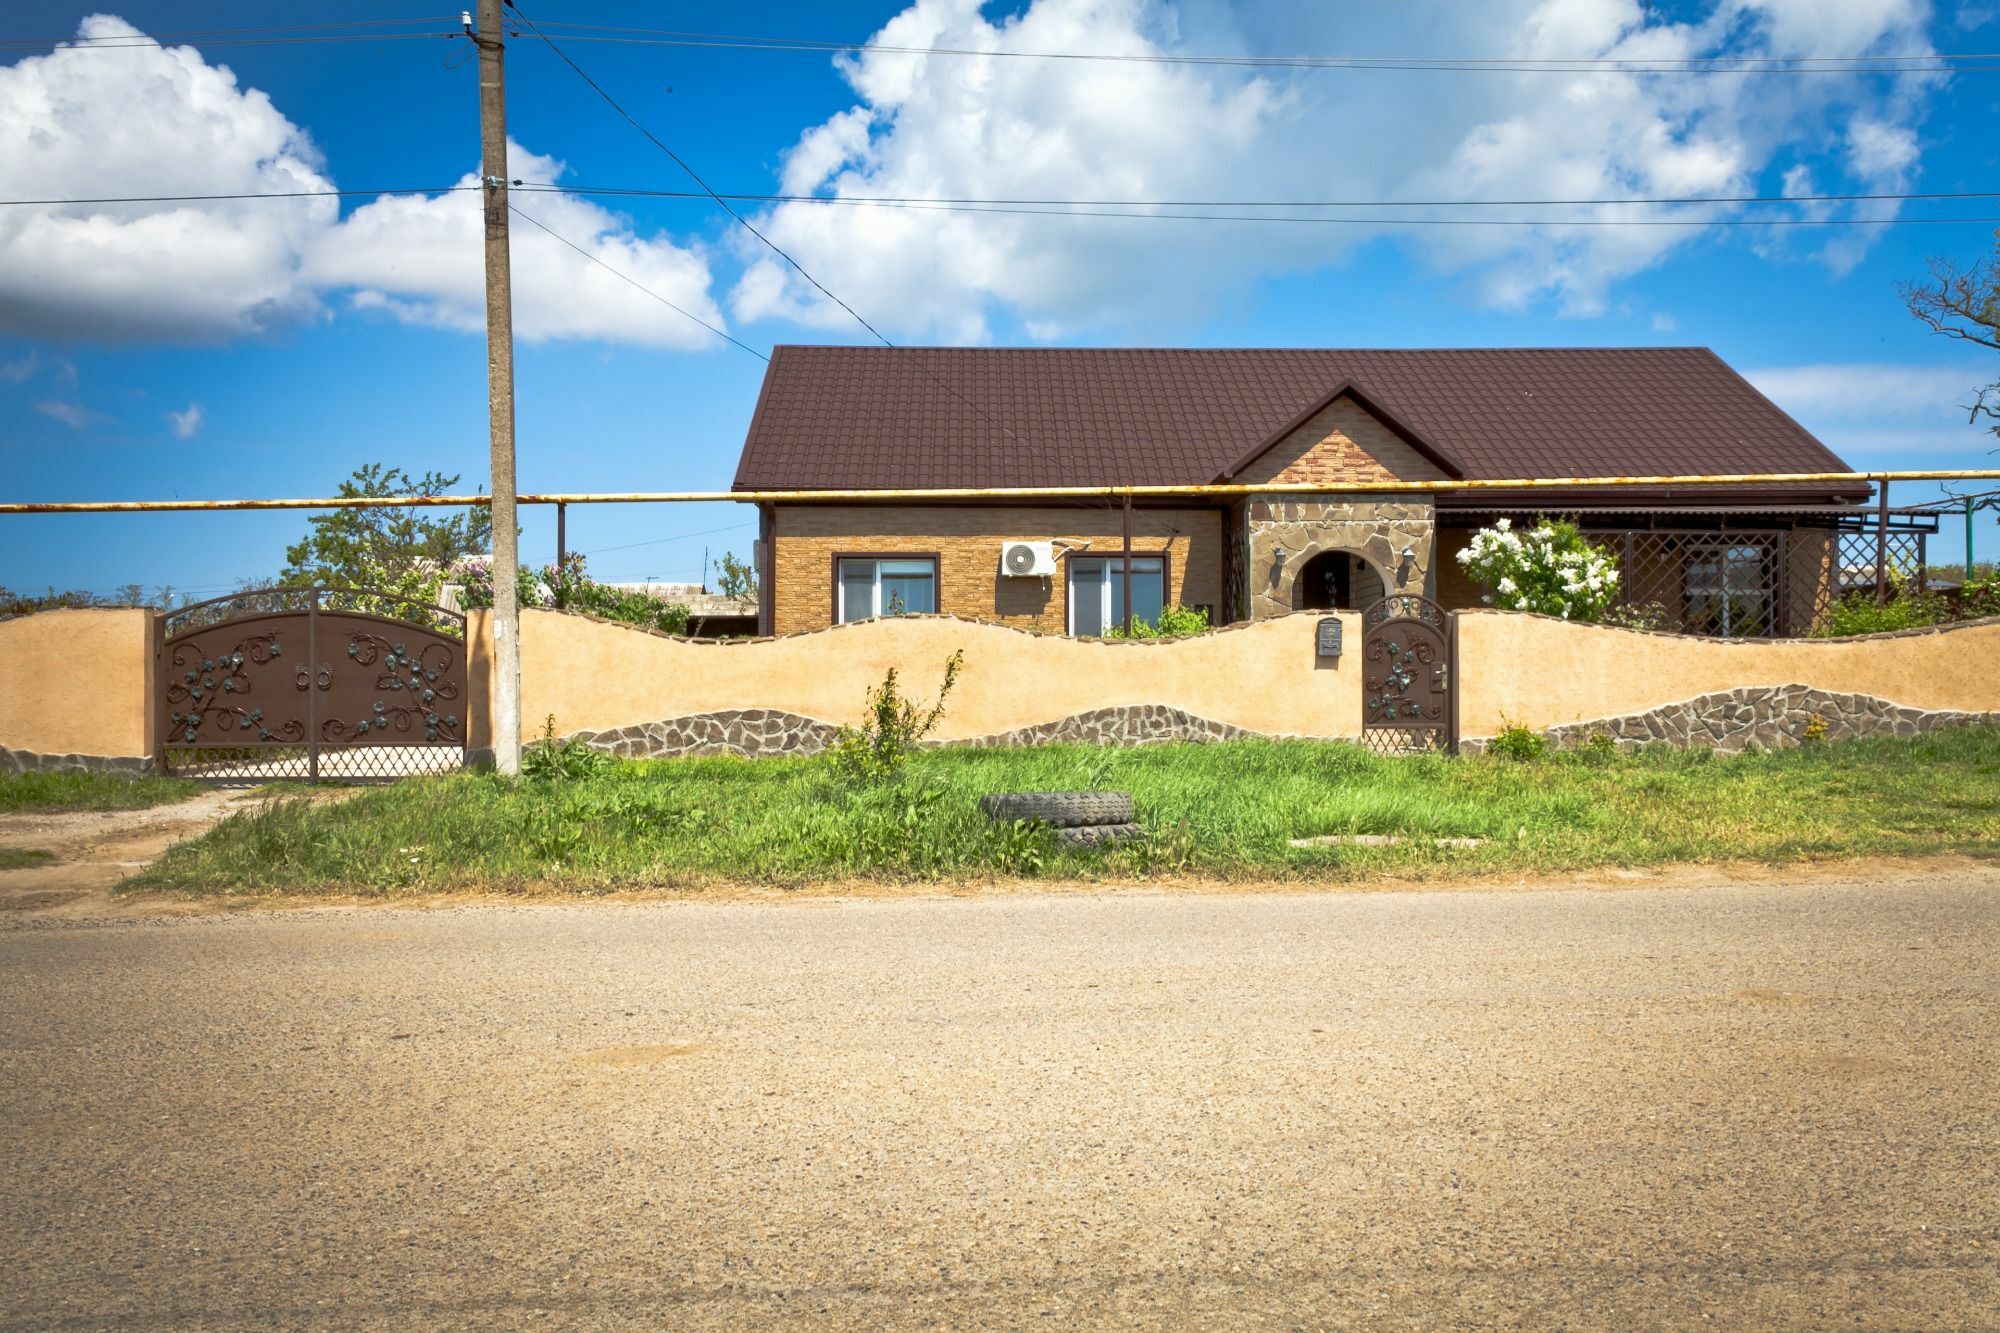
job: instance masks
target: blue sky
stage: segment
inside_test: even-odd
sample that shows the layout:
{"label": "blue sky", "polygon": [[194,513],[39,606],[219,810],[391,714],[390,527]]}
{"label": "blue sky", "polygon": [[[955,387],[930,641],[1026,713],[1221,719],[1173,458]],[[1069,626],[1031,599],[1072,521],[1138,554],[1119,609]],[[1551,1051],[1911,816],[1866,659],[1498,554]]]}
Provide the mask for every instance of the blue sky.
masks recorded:
{"label": "blue sky", "polygon": [[[826,53],[581,41],[588,29],[550,29],[576,58],[719,189],[753,193],[1038,199],[1523,199],[2000,189],[2000,74],[1728,76],[1339,71],[875,54],[845,65]],[[1895,289],[1939,255],[1967,264],[1992,252],[1991,224],[1855,228],[1448,228],[1141,221],[744,204],[829,287],[899,342],[1360,346],[1704,344],[1715,348],[1857,467],[1992,467],[1992,445],[1957,406],[1998,375],[1993,355],[1932,336],[1907,316]],[[474,195],[0,211],[0,495],[40,500],[320,494],[372,460],[484,482],[487,437]],[[265,191],[311,179],[349,189],[438,190],[476,168],[475,77],[464,42],[443,39],[204,46],[0,54],[0,198]],[[545,4],[528,8],[542,21],[1005,50],[1568,58],[1992,51],[2000,40],[2000,5],[1910,0],[1770,0],[1639,8],[1622,0],[1367,0],[1312,6],[1118,0],[1037,0],[1032,4]],[[567,252],[517,226],[519,473],[524,490],[718,489],[728,484],[763,365]],[[592,252],[752,345],[867,339],[706,202],[540,195],[517,202]],[[275,570],[303,515],[55,516],[0,520],[0,585],[105,589],[132,582],[210,593]],[[510,48],[510,125],[524,179],[685,190],[688,180],[547,51],[525,38]],[[698,579],[704,550],[748,552],[752,516],[733,506],[572,510],[571,540],[602,578]],[[0,38],[99,34],[255,27],[304,18],[261,5],[132,3],[101,10],[32,2],[11,7]],[[2000,200],[1902,204],[1903,216],[1995,216]],[[522,551],[535,561],[552,553],[553,517],[528,511]],[[1745,218],[1752,209],[1626,209],[1618,217]],[[446,12],[373,3],[342,8],[342,22]],[[1769,216],[1848,216],[1873,204],[1797,204]],[[1982,556],[2000,553],[1991,515],[1981,525]],[[1934,559],[1956,558],[1954,525]]]}

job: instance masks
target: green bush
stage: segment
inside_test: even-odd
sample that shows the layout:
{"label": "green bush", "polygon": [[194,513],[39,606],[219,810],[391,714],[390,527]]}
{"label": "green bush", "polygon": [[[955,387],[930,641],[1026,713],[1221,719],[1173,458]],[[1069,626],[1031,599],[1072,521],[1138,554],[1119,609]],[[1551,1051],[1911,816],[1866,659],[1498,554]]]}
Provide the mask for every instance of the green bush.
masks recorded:
{"label": "green bush", "polygon": [[[559,564],[546,565],[538,571],[524,565],[517,569],[517,589],[520,606],[578,611],[671,634],[685,634],[690,614],[686,606],[668,601],[650,592],[621,589],[596,582],[587,572],[584,555],[572,552]],[[467,608],[486,608],[494,605],[490,562],[483,559],[460,560],[451,573],[461,590],[461,605]]]}
{"label": "green bush", "polygon": [[882,781],[898,776],[911,754],[942,717],[947,699],[962,667],[962,651],[955,651],[945,664],[944,677],[935,703],[927,711],[902,696],[895,667],[889,668],[881,687],[868,690],[866,715],[861,727],[842,726],[827,754],[836,772],[847,779],[864,783]]}
{"label": "green bush", "polygon": [[1543,734],[1518,723],[1506,723],[1489,743],[1489,753],[1499,758],[1517,762],[1529,762],[1540,758],[1547,749],[1547,739]]}
{"label": "green bush", "polygon": [[[1207,632],[1211,628],[1207,611],[1203,608],[1172,605],[1163,608],[1157,626],[1134,617],[1130,639],[1139,640],[1185,637]],[[1122,623],[1106,631],[1103,637],[1111,639],[1127,638]]]}
{"label": "green bush", "polygon": [[546,716],[542,738],[523,748],[521,771],[524,776],[540,780],[573,780],[587,777],[601,770],[609,761],[610,757],[593,749],[576,737],[558,739],[555,734],[555,716],[550,714]]}
{"label": "green bush", "polygon": [[1592,732],[1577,749],[1577,755],[1582,762],[1595,765],[1607,764],[1615,761],[1619,753],[1616,741],[1609,735],[1603,732]]}

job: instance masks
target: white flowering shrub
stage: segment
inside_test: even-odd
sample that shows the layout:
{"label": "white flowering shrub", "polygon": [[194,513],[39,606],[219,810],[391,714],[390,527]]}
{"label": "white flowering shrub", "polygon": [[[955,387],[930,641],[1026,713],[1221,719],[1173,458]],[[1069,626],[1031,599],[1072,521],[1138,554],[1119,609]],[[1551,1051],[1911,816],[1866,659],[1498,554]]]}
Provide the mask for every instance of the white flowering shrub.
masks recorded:
{"label": "white flowering shrub", "polygon": [[1493,526],[1476,531],[1456,557],[1470,577],[1490,590],[1483,600],[1506,609],[1529,611],[1580,621],[1596,621],[1618,594],[1619,573],[1614,556],[1586,541],[1574,523],[1543,520],[1530,530],[1516,531],[1508,518],[1499,518]]}

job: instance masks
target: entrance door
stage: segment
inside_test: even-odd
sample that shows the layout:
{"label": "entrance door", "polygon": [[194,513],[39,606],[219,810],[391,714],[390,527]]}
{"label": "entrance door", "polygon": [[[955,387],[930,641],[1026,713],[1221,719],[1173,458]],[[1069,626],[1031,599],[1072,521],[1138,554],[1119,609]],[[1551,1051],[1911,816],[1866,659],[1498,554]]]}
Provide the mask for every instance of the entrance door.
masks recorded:
{"label": "entrance door", "polygon": [[1376,602],[1363,613],[1363,744],[1384,754],[1451,753],[1456,751],[1455,645],[1452,620],[1434,601],[1412,594],[1395,594]]}
{"label": "entrance door", "polygon": [[1382,577],[1363,559],[1347,551],[1333,550],[1318,553],[1309,559],[1301,569],[1295,584],[1294,603],[1297,610],[1353,610],[1370,605],[1385,595]]}

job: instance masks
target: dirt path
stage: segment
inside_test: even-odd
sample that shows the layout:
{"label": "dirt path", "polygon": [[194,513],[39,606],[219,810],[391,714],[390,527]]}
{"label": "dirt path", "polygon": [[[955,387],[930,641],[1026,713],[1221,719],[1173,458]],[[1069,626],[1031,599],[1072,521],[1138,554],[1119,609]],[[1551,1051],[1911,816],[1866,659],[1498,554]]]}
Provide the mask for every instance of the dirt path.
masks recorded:
{"label": "dirt path", "polygon": [[173,844],[204,832],[230,814],[266,800],[262,789],[211,789],[181,803],[133,810],[0,813],[0,847],[34,849],[51,853],[55,859],[41,865],[0,871],[0,912],[34,912],[68,916],[101,916],[120,912],[108,891],[121,879],[154,860]]}

